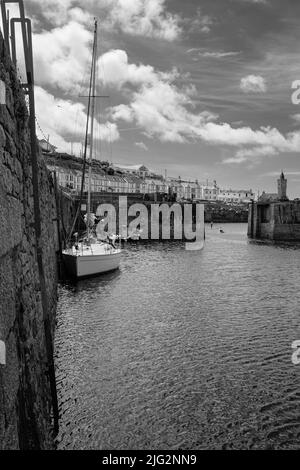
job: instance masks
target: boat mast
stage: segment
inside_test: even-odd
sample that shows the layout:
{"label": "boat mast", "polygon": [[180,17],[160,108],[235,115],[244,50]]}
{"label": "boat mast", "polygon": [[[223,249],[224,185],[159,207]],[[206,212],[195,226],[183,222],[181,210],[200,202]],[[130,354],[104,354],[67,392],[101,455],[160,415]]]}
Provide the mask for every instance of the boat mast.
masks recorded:
{"label": "boat mast", "polygon": [[90,227],[91,201],[91,189],[92,169],[93,147],[94,124],[95,110],[95,103],[96,81],[97,59],[97,47],[98,23],[95,19],[94,43],[93,51],[92,80],[92,95],[91,116],[91,120],[90,143],[89,161],[88,184],[88,188],[87,211],[87,240],[90,241]]}

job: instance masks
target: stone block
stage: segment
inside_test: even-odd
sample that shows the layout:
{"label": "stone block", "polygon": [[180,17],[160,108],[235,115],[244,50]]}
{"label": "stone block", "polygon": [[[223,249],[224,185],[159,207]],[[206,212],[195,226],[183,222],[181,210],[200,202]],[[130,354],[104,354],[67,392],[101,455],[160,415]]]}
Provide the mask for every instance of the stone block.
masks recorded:
{"label": "stone block", "polygon": [[6,143],[6,137],[5,132],[2,125],[0,123],[0,149],[5,147]]}

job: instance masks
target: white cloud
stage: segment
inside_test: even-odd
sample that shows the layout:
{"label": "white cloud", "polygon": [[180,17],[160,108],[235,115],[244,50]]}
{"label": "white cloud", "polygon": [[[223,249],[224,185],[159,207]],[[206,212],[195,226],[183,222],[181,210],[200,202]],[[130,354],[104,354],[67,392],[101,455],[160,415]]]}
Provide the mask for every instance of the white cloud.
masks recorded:
{"label": "white cloud", "polygon": [[279,149],[276,148],[271,145],[264,145],[260,147],[256,147],[249,149],[242,149],[237,152],[236,155],[237,158],[242,157],[247,158],[252,157],[271,156],[275,155],[279,153]]}
{"label": "white cloud", "polygon": [[75,7],[68,10],[68,19],[69,21],[73,21],[90,27],[93,21],[93,15],[86,10],[82,10],[84,9],[77,7]]}
{"label": "white cloud", "polygon": [[273,156],[279,153],[279,150],[275,148],[271,145],[263,145],[265,146],[249,148],[244,148],[236,152],[236,155],[232,157],[224,159],[222,163],[229,164],[239,164],[251,159],[257,160],[258,158],[268,156],[268,157]]}
{"label": "white cloud", "polygon": [[[68,100],[58,99],[42,88],[38,86],[35,87],[36,109],[37,119],[42,130],[46,136],[50,134],[50,139],[51,143],[58,147],[59,150],[70,151],[70,143],[73,142],[77,150],[81,147],[84,137],[86,122],[86,115],[84,105],[80,103],[75,103]],[[96,123],[96,129],[98,129],[96,136],[99,136],[101,140],[111,142],[115,141],[119,139],[119,133],[115,123],[107,122],[103,124]],[[40,133],[39,128],[36,133]]]}
{"label": "white cloud", "polygon": [[125,82],[136,86],[136,91],[131,92],[129,104],[121,104],[112,108],[111,113],[114,120],[122,120],[126,122],[135,122],[137,126],[143,129],[146,135],[153,137],[157,137],[162,141],[184,142],[186,138],[194,136],[196,128],[202,123],[216,118],[215,115],[206,111],[197,115],[195,115],[185,107],[193,107],[193,97],[196,93],[195,87],[191,86],[178,89],[173,83],[179,75],[176,69],[162,73],[149,66],[129,64],[126,52],[118,50],[103,55],[101,61],[106,76],[100,74],[101,79],[108,85],[120,88]]}
{"label": "white cloud", "polygon": [[247,159],[245,156],[239,155],[241,156],[237,156],[229,157],[223,160],[222,163],[227,164],[239,164],[244,162],[248,160]]}
{"label": "white cloud", "polygon": [[199,129],[198,133],[201,137],[203,139],[209,142],[213,141],[215,143],[222,144],[226,144],[234,146],[243,146],[247,145],[252,146],[264,146],[272,144],[274,147],[281,148],[285,147],[287,143],[285,138],[277,129],[268,127],[262,127],[257,130],[254,130],[249,127],[233,128],[227,123],[207,123],[203,128]]}
{"label": "white cloud", "polygon": [[[95,16],[101,19],[101,28],[108,29],[117,28],[125,33],[136,36],[141,35],[147,37],[157,38],[171,41],[177,38],[181,33],[180,19],[178,15],[172,14],[166,10],[166,0],[85,0],[84,7],[89,13],[91,18]],[[36,4],[40,9],[41,15],[54,26],[60,26],[76,16],[76,21],[79,21],[78,12],[74,11],[74,7],[78,9],[78,0],[30,0],[30,4]],[[88,18],[83,19],[85,22]]]}
{"label": "white cloud", "polygon": [[102,82],[107,85],[113,85],[120,89],[125,83],[130,83],[134,85],[139,85],[145,83],[152,83],[156,78],[156,74],[153,68],[149,65],[145,66],[143,65],[129,64],[127,53],[123,50],[112,50],[100,56],[99,63],[99,77]]}
{"label": "white cloud", "polygon": [[193,88],[179,88],[174,83],[178,77],[177,71],[173,70],[169,73],[162,73],[149,66],[129,64],[127,54],[123,51],[112,51],[113,54],[108,53],[109,59],[106,63],[112,65],[110,72],[107,76],[107,83],[119,87],[120,83],[130,83],[136,86],[137,90],[130,93],[128,105],[123,103],[111,109],[111,114],[114,121],[122,120],[141,128],[149,138],[156,138],[163,142],[173,142],[182,143],[198,139],[214,145],[224,145],[237,148],[237,155],[226,161],[226,163],[240,163],[253,157],[260,157],[277,154],[279,152],[298,152],[300,148],[300,133],[295,132],[284,136],[277,128],[263,127],[255,130],[245,126],[236,128],[227,123],[216,122],[218,116],[206,111],[195,113],[193,109],[193,97],[198,92]]}
{"label": "white cloud", "polygon": [[187,90],[180,91],[179,89],[167,81],[157,79],[155,82],[142,85],[138,91],[134,92],[130,104],[126,105],[122,104],[113,108],[112,113],[113,119],[117,120],[121,119],[127,122],[134,122],[143,129],[146,135],[151,138],[155,137],[164,142],[177,142],[181,143],[185,142],[190,138],[196,137],[199,127],[209,120],[215,118],[215,114],[205,113],[194,114],[187,109],[187,106],[192,104],[192,98],[187,94]]}
{"label": "white cloud", "polygon": [[216,59],[227,57],[231,57],[236,56],[240,54],[240,52],[235,52],[231,51],[233,52],[208,52],[200,54],[198,55],[201,56],[211,58],[218,58]]}
{"label": "white cloud", "polygon": [[[115,140],[119,138],[119,133],[116,125],[117,121],[122,120],[139,128],[148,138],[156,138],[163,142],[172,142],[183,143],[192,140],[201,140],[214,145],[224,145],[238,149],[235,156],[223,162],[228,163],[241,163],[252,158],[257,158],[280,152],[298,152],[300,148],[300,133],[295,132],[284,136],[276,128],[264,127],[254,130],[249,127],[242,127],[234,128],[228,123],[216,122],[218,116],[207,111],[195,112],[193,98],[197,93],[195,87],[184,87],[180,88],[174,84],[179,75],[176,69],[166,72],[156,71],[152,66],[148,65],[130,63],[126,52],[121,50],[114,50],[102,55],[100,62],[105,73],[100,74],[100,79],[108,85],[119,89],[125,84],[133,85],[135,89],[126,89],[126,103],[122,103],[110,109],[113,124],[102,125],[102,139]],[[65,101],[61,103],[49,94],[45,97],[44,89],[36,101],[40,107],[39,115],[44,119],[43,126],[47,132],[56,136],[56,144],[66,145],[64,141],[59,141],[59,137],[72,134],[71,125],[74,121],[74,114],[78,113],[81,121],[81,127],[84,128],[85,114],[83,105]],[[55,83],[68,89],[78,80],[79,71],[68,81],[62,68],[62,73]],[[63,59],[55,55],[61,40],[61,35],[65,28],[57,28],[56,35],[57,44],[50,48],[48,54],[54,54],[53,63]],[[76,61],[76,50],[69,45],[64,51],[70,51],[69,60]],[[65,110],[63,117],[58,111],[58,105]],[[69,39],[72,43],[72,33],[68,30],[69,24],[66,30],[70,34]],[[46,80],[52,77],[51,72]]]}
{"label": "white cloud", "polygon": [[[240,163],[250,159],[280,152],[300,152],[300,133],[296,132],[284,135],[274,128],[261,128],[254,130],[249,127],[232,128],[228,123],[216,122],[217,116],[207,111],[195,112],[193,99],[195,88],[179,87],[175,84],[179,74],[175,69],[164,73],[156,70],[150,65],[130,63],[126,52],[121,50],[112,50],[103,55],[100,60],[100,79],[108,85],[120,89],[128,83],[135,88],[126,90],[126,101],[111,109],[112,123],[100,124],[101,139],[112,141],[120,138],[116,122],[122,120],[139,128],[150,138],[156,138],[163,142],[184,142],[201,140],[213,145],[223,145],[236,149],[236,155],[224,163]],[[66,0],[62,2],[43,0],[41,3],[49,20],[61,25],[49,32],[43,31],[34,35],[35,65],[37,83],[42,86],[36,88],[37,115],[44,132],[51,135],[51,141],[61,149],[69,151],[69,141],[80,143],[83,139],[82,130],[84,130],[86,117],[84,105],[66,100],[56,99],[41,87],[56,87],[67,93],[77,93],[86,71],[86,65],[90,57],[90,45],[92,38],[92,28],[86,28],[86,24],[91,20],[90,14],[83,16],[73,0]],[[86,4],[90,9],[94,8],[108,10],[103,20],[106,27],[116,27],[129,34],[160,38],[169,40],[174,39],[180,34],[180,19],[167,13],[165,0],[100,0],[96,2],[87,0]],[[246,92],[266,92],[266,83],[262,76],[250,75],[241,79],[241,89]],[[214,21],[210,18],[201,19],[200,10],[193,27],[210,29]],[[219,58],[239,54],[236,52],[201,51],[207,57]],[[74,120],[77,120],[79,131],[74,130]],[[62,21],[69,22],[61,27]]]}
{"label": "white cloud", "polygon": [[241,52],[235,51],[230,51],[226,52],[222,51],[202,51],[202,49],[194,48],[187,51],[189,53],[197,52],[197,56],[202,57],[216,59],[221,59],[225,57],[233,57],[237,56],[241,54]]}
{"label": "white cloud", "polygon": [[112,115],[114,120],[122,120],[126,122],[133,122],[135,117],[133,111],[129,105],[121,104],[112,108]]}
{"label": "white cloud", "polygon": [[45,31],[39,34],[34,34],[33,38],[34,44],[35,73],[37,83],[43,86],[48,85],[59,88],[64,91],[70,92],[78,94],[79,90],[87,68],[87,62],[92,54],[89,46],[92,39],[92,33],[86,30],[84,26],[74,21],[72,21],[64,26],[56,28],[49,32]]}
{"label": "white cloud", "polygon": [[262,93],[266,92],[267,86],[266,88],[266,83],[265,79],[261,76],[257,75],[249,75],[243,78],[242,78],[240,83],[240,87],[244,92],[249,93]]}
{"label": "white cloud", "polygon": [[[233,163],[238,164],[248,160],[256,161],[257,162],[263,157],[271,157],[282,152],[287,153],[299,153],[300,149],[300,132],[291,132],[284,136],[277,129],[261,128],[260,131],[251,131],[256,133],[253,135],[259,138],[253,140],[252,147],[249,144],[249,140],[245,139],[242,148],[237,151],[235,156],[224,160],[223,163]],[[264,136],[258,134],[263,130]]]}
{"label": "white cloud", "polygon": [[54,26],[60,26],[67,22],[70,19],[69,12],[72,8],[76,8],[76,2],[73,0],[27,0],[29,4],[33,7],[33,11],[36,12],[35,23],[37,20],[36,16],[37,18],[40,14],[44,18],[50,23]]}
{"label": "white cloud", "polygon": [[[51,141],[61,150],[69,151],[71,141],[80,146],[83,139],[86,118],[85,105],[63,99],[56,99],[42,87],[56,88],[71,95],[77,94],[83,79],[88,73],[87,64],[90,60],[91,50],[93,15],[100,16],[100,28],[119,30],[129,35],[157,38],[170,41],[180,37],[183,25],[190,31],[209,33],[215,20],[205,15],[198,9],[194,19],[183,20],[178,16],[168,12],[166,0],[86,0],[84,4],[85,11],[78,8],[78,0],[29,0],[27,2],[40,7],[40,13],[55,27],[50,31],[43,30],[34,34],[35,68],[36,80],[39,85],[36,89],[37,116],[44,132],[50,135]],[[113,141],[119,139],[117,121],[122,120],[135,126],[150,138],[156,138],[163,142],[175,142],[204,141],[209,144],[224,146],[235,149],[236,154],[223,162],[229,164],[238,163],[284,152],[300,152],[300,132],[295,132],[284,135],[278,130],[270,127],[255,129],[238,124],[234,127],[227,123],[217,122],[217,116],[208,111],[196,112],[193,99],[196,91],[193,87],[180,87],[176,85],[179,74],[176,69],[165,72],[157,71],[150,65],[130,63],[127,53],[123,50],[116,49],[105,53],[99,61],[100,81],[119,90],[127,84],[125,101],[111,109],[112,123],[98,124],[102,140]],[[240,86],[244,92],[261,93],[266,92],[267,88],[265,79],[258,75],[249,75],[241,80]],[[188,50],[206,58],[219,59],[239,55],[237,51],[208,51],[198,48]],[[144,142],[135,142],[136,147],[146,150]],[[293,115],[294,120],[300,123],[300,115]],[[252,3],[267,3],[261,0],[252,0]],[[73,124],[77,121],[77,130]]]}
{"label": "white cloud", "polygon": [[144,143],[145,142],[136,142],[135,145],[136,146],[145,151],[146,151],[150,150],[148,148]]}
{"label": "white cloud", "polygon": [[180,35],[181,31],[179,24],[179,17],[166,11],[166,0],[114,0],[110,2],[110,12],[108,18],[108,22],[118,27],[124,32],[133,35],[140,35],[148,37],[154,37],[171,41],[175,39]]}
{"label": "white cloud", "polygon": [[239,1],[247,3],[260,4],[262,4],[267,5],[268,3],[268,1],[266,0],[239,0]]}

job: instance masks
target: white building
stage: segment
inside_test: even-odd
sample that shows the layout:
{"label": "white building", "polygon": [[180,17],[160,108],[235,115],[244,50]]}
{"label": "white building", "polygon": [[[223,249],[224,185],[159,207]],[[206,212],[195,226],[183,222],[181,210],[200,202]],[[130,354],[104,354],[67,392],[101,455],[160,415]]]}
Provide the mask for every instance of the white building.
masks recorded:
{"label": "white building", "polygon": [[[165,178],[152,172],[144,165],[128,166],[117,166],[111,167],[108,162],[93,161],[91,187],[92,192],[105,192],[155,195],[155,194],[176,196],[177,201],[211,201],[235,204],[242,203],[249,203],[255,196],[252,190],[242,190],[220,189],[215,181],[202,184],[197,181],[185,180],[180,177],[176,178],[172,177]],[[50,153],[47,141],[40,141],[41,149],[46,146],[43,152],[46,160],[47,165],[50,171],[56,172],[58,184],[76,192],[81,191],[82,177],[82,160],[68,154]],[[88,189],[87,184],[87,175],[86,175],[84,187],[85,193]]]}
{"label": "white building", "polygon": [[187,180],[182,180],[181,177],[175,178],[170,177],[166,180],[166,184],[168,188],[168,192],[172,194],[176,194],[177,199],[178,201],[183,200],[200,200],[202,197],[201,185],[199,184],[198,180],[193,181]]}
{"label": "white building", "polygon": [[214,179],[213,183],[208,183],[208,182],[204,185],[201,186],[201,199],[211,201],[217,201],[218,199],[220,189],[219,188],[217,185],[216,181]]}
{"label": "white building", "polygon": [[218,200],[222,202],[229,203],[250,203],[255,197],[255,195],[251,189],[247,190],[241,190],[225,189],[221,189],[219,192],[218,196]]}

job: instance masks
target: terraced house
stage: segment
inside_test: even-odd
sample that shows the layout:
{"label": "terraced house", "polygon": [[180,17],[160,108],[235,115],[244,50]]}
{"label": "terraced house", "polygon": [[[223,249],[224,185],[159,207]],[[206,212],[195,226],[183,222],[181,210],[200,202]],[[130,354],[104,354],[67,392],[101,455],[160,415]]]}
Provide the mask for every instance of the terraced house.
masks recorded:
{"label": "terraced house", "polygon": [[[139,194],[148,195],[155,199],[156,194],[170,196],[179,201],[202,201],[221,202],[233,204],[248,203],[255,197],[252,190],[241,190],[237,191],[230,189],[228,190],[219,188],[216,181],[201,183],[197,180],[189,180],[178,177],[169,177],[157,174],[151,171],[144,165],[125,166],[123,165],[113,165],[106,161],[93,160],[92,168],[91,191],[97,193]],[[82,178],[82,168],[83,164],[82,159],[66,153],[58,153],[53,146],[49,146],[48,142],[42,141],[40,145],[46,161],[49,170],[56,173],[58,184],[63,187],[67,188],[72,192],[77,193],[81,190]],[[87,191],[87,178],[84,184],[84,191]]]}

